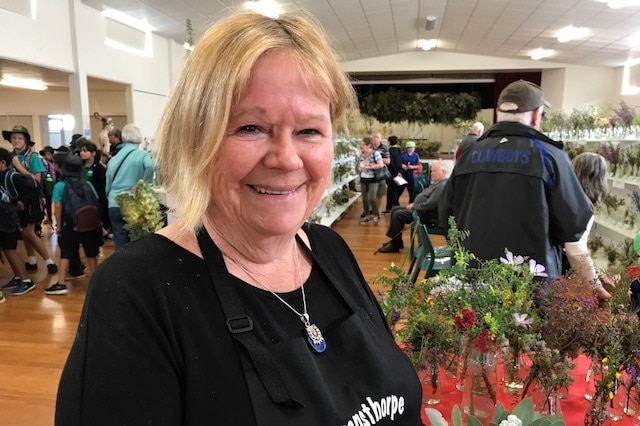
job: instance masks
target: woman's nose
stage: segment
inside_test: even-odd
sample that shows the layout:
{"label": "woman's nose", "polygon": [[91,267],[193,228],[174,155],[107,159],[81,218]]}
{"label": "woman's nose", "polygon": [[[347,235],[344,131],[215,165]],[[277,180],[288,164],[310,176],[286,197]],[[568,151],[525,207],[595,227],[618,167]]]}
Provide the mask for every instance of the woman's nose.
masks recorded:
{"label": "woman's nose", "polygon": [[291,134],[277,134],[272,137],[270,142],[269,151],[265,159],[265,166],[272,168],[277,168],[285,170],[294,170],[302,167],[303,163],[298,151],[299,145]]}

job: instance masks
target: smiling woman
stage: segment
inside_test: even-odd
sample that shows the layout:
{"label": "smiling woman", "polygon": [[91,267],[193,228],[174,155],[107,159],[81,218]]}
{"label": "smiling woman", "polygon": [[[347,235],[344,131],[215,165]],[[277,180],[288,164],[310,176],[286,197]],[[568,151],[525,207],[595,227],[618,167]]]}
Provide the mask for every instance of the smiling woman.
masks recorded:
{"label": "smiling woman", "polygon": [[420,425],[421,387],[411,363],[394,342],[379,307],[346,243],[331,229],[304,223],[329,183],[333,158],[333,127],[344,121],[347,108],[355,106],[354,93],[323,33],[308,17],[287,15],[274,19],[251,13],[237,13],[218,22],[195,45],[165,110],[157,139],[159,165],[169,193],[176,198],[180,218],[163,230],[130,244],[107,259],[92,279],[75,342],[60,383],[56,419],[58,425],[103,424],[329,425],[336,424]]}

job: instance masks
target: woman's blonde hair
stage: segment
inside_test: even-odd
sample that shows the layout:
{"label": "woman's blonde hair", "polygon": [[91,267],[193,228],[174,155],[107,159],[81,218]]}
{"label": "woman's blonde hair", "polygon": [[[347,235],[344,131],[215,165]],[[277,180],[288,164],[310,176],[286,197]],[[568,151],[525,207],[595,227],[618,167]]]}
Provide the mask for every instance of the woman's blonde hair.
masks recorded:
{"label": "woman's blonde hair", "polygon": [[294,55],[310,86],[330,100],[330,115],[334,129],[338,126],[346,128],[346,110],[357,106],[355,93],[321,27],[307,14],[285,14],[276,19],[250,12],[238,12],[220,20],[209,29],[196,44],[186,60],[163,113],[156,137],[155,149],[160,173],[166,189],[175,199],[175,210],[181,219],[183,232],[192,232],[201,226],[203,217],[211,199],[210,187],[215,165],[215,157],[223,139],[231,112],[243,95],[255,63],[264,55],[277,50],[289,52]]}

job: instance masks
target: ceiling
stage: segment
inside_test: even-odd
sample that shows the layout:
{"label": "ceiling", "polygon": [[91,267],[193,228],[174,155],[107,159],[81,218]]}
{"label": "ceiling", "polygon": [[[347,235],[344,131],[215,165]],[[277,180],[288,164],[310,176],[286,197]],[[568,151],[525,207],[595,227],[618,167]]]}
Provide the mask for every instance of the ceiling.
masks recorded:
{"label": "ceiling", "polygon": [[[417,50],[417,39],[438,39],[437,51],[477,54],[509,58],[527,59],[534,48],[552,49],[555,53],[544,61],[588,65],[621,66],[630,58],[640,58],[640,5],[619,9],[610,9],[604,0],[280,0],[282,13],[304,9],[312,13],[330,34],[342,60],[348,61]],[[194,41],[215,21],[233,11],[245,8],[245,0],[80,0],[86,5],[101,10],[108,8],[115,9],[147,22],[154,27],[156,33],[182,43],[188,40],[186,20],[191,19]],[[0,59],[0,70],[12,69],[26,77],[41,78],[52,85],[53,90],[68,90],[68,74]],[[561,43],[554,37],[558,29],[568,25],[590,28],[591,33],[585,39]],[[90,90],[114,90],[123,91],[125,86],[90,78]],[[424,28],[427,16],[436,18],[434,28],[428,31]]]}
{"label": "ceiling", "polygon": [[[334,39],[340,55],[346,61],[416,50],[418,39],[439,39],[437,51],[471,53],[512,58],[528,58],[532,49],[541,47],[558,51],[551,61],[589,65],[621,66],[630,56],[640,56],[640,36],[636,43],[636,50],[632,50],[631,37],[640,31],[640,6],[611,10],[603,0],[277,0],[283,13],[305,9],[312,13]],[[195,39],[213,22],[233,11],[245,8],[245,0],[82,0],[83,3],[97,9],[113,8],[148,22],[158,33],[181,42],[187,41],[186,20],[191,19]],[[561,43],[554,38],[557,30],[568,25],[590,28],[591,33],[586,39]],[[436,17],[435,28],[429,32],[425,28],[427,15]]]}

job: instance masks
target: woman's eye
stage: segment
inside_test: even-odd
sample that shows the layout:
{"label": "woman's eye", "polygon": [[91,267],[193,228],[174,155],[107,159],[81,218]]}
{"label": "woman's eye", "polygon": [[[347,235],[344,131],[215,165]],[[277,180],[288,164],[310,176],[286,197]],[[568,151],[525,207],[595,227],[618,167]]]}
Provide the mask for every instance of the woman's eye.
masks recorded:
{"label": "woman's eye", "polygon": [[307,135],[316,135],[321,133],[318,130],[314,129],[305,129],[301,131],[300,134]]}
{"label": "woman's eye", "polygon": [[238,130],[239,133],[257,133],[259,130],[258,126],[254,125],[244,125],[246,126],[241,126]]}

